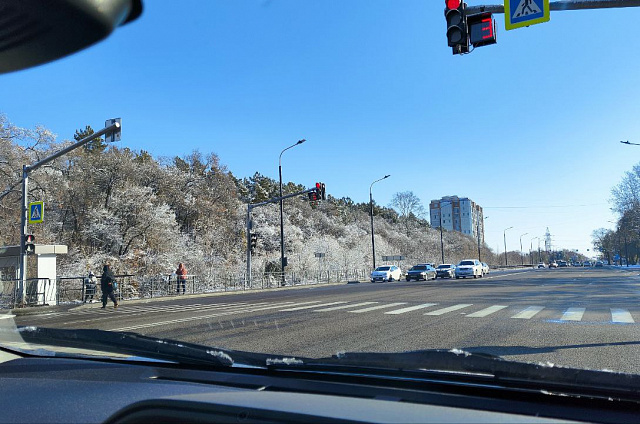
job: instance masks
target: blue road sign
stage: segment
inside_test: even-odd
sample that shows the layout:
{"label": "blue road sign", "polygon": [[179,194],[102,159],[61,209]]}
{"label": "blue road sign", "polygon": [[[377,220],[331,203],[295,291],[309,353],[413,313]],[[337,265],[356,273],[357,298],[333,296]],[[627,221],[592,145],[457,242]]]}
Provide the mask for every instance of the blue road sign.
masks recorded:
{"label": "blue road sign", "polygon": [[28,223],[43,223],[44,219],[44,202],[40,201],[41,202],[33,202],[29,203],[28,216]]}
{"label": "blue road sign", "polygon": [[504,0],[505,18],[505,24],[506,30],[509,30],[549,21],[550,15],[549,0]]}

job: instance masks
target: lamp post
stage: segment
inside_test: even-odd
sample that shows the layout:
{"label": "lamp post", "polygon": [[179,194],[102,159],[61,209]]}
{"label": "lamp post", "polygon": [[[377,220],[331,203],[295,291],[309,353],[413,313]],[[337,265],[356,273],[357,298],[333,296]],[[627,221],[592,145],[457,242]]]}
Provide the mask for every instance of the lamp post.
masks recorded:
{"label": "lamp post", "polygon": [[513,226],[505,229],[503,233],[504,238],[504,242],[505,260],[505,266],[509,265],[508,264],[508,260],[507,258],[508,256],[507,252],[506,237],[506,231],[513,228]]}
{"label": "lamp post", "polygon": [[520,243],[521,261],[521,265],[524,266],[524,257],[522,249],[522,238],[524,235],[528,235],[528,233],[523,233],[525,234],[520,235]]}
{"label": "lamp post", "polygon": [[302,139],[297,142],[281,151],[279,158],[279,197],[281,198],[279,202],[280,208],[280,233],[281,267],[281,285],[284,286],[285,284],[285,265],[286,267],[284,252],[284,241],[283,218],[283,202],[282,195],[283,197],[282,184],[282,168],[281,163],[282,155],[285,151],[303,143],[307,140]]}
{"label": "lamp post", "polygon": [[[440,232],[441,252],[441,263],[444,264],[444,246],[443,239],[442,218],[442,210],[443,202],[439,202],[439,226]],[[450,202],[444,202],[444,205],[451,205],[454,203]]]}
{"label": "lamp post", "polygon": [[[478,217],[477,222],[477,228],[478,248],[478,259],[481,263],[481,252],[480,233],[480,217]],[[488,219],[490,217],[483,217],[483,232],[484,230],[484,220]]]}
{"label": "lamp post", "polygon": [[[534,239],[538,239],[539,241],[539,237],[532,237],[530,241],[530,255],[531,265],[534,265],[533,261],[532,252],[532,242]],[[540,262],[540,261],[541,260],[537,261]]]}
{"label": "lamp post", "polygon": [[375,246],[374,230],[373,211],[372,187],[375,183],[383,180],[391,176],[389,175],[385,175],[384,177],[377,180],[371,183],[370,188],[370,208],[371,230],[372,246],[373,266],[374,271],[376,269]]}

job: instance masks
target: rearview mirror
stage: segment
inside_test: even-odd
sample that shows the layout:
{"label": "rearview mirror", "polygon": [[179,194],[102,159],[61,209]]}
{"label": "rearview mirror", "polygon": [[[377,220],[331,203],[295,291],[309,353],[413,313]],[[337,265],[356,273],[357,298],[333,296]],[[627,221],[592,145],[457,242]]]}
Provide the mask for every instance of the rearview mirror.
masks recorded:
{"label": "rearview mirror", "polygon": [[107,37],[115,28],[138,18],[142,12],[142,0],[0,0],[0,74],[40,65],[63,57],[85,48]]}

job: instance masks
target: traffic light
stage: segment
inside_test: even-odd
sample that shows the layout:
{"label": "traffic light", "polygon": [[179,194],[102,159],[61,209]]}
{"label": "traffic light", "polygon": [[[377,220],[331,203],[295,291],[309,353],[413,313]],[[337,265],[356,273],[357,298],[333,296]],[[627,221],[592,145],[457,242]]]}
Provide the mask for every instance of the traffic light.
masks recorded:
{"label": "traffic light", "polygon": [[315,185],[315,191],[310,192],[309,195],[309,199],[312,200],[326,200],[326,196],[325,185],[324,183],[317,182]]}
{"label": "traffic light", "polygon": [[467,24],[469,36],[469,42],[474,48],[497,43],[496,34],[496,27],[495,20],[490,12],[484,12],[476,14],[467,17]]}
{"label": "traffic light", "polygon": [[251,252],[253,252],[257,246],[257,239],[258,237],[256,233],[251,233],[250,236],[250,248]]}
{"label": "traffic light", "polygon": [[28,254],[34,254],[35,252],[35,238],[33,234],[27,234],[29,235],[25,235],[25,252]]}
{"label": "traffic light", "polygon": [[467,21],[465,9],[466,5],[463,0],[445,0],[445,16],[447,25],[447,29],[446,33],[449,46],[453,48],[453,54],[469,53],[469,41],[467,25]]}

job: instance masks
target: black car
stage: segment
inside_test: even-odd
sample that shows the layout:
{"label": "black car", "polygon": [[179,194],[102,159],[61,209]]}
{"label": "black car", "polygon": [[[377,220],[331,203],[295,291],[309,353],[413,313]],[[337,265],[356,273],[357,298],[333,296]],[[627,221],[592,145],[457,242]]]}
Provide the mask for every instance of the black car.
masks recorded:
{"label": "black car", "polygon": [[409,270],[406,275],[406,281],[417,280],[415,281],[423,280],[436,279],[436,270],[429,264],[418,264]]}

